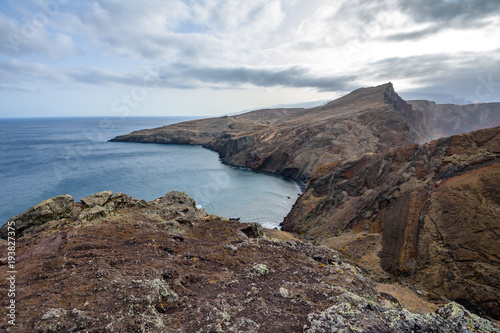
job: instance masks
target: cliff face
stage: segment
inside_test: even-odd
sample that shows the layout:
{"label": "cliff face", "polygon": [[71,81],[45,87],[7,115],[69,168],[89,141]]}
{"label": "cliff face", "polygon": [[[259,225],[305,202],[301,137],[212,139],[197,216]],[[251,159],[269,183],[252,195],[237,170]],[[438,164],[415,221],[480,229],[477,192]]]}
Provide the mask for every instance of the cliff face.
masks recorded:
{"label": "cliff face", "polygon": [[330,163],[320,168],[308,184],[308,189],[298,200],[284,221],[283,230],[293,231],[319,243],[338,249],[380,279],[407,274],[409,280],[420,285],[427,291],[460,301],[466,300],[481,310],[496,317],[500,318],[500,236],[500,127],[489,129],[437,140],[424,145],[413,145],[397,148],[384,154],[367,154],[351,159]]}
{"label": "cliff face", "polygon": [[320,107],[309,109],[279,109],[254,111],[241,115],[191,121],[149,130],[138,131],[127,135],[116,137],[112,141],[198,144],[218,152],[226,162],[255,169],[273,172],[296,180],[307,181],[320,165],[335,160],[349,158],[361,153],[383,151],[401,144],[407,144],[423,140],[422,136],[410,126],[406,118],[411,112],[411,106],[400,98],[389,83],[378,87],[359,89],[345,96]]}
{"label": "cliff face", "polygon": [[427,141],[478,130],[491,127],[500,126],[500,103],[484,103],[467,105],[437,104],[434,102],[422,100],[408,101],[411,106],[412,105],[414,112],[409,118],[411,123],[423,133],[427,135]]}
{"label": "cliff face", "polygon": [[[16,250],[17,258],[16,301],[17,307],[16,327],[5,324],[8,297],[0,297],[2,332],[301,332],[349,331],[392,332],[420,331],[425,332],[499,332],[491,323],[472,314],[456,303],[450,303],[433,313],[416,315],[401,307],[393,295],[377,291],[376,285],[357,268],[342,261],[336,251],[295,240],[291,235],[275,230],[262,230],[258,224],[244,224],[208,214],[196,208],[194,200],[177,191],[152,201],[136,200],[122,193],[102,192],[75,203],[72,197],[63,196],[47,200],[11,220],[24,227],[17,233]],[[0,287],[8,290],[7,269],[0,269]],[[50,211],[54,202],[69,202],[70,209]],[[6,260],[2,259],[0,263],[5,268]],[[40,218],[41,210],[47,212]]]}

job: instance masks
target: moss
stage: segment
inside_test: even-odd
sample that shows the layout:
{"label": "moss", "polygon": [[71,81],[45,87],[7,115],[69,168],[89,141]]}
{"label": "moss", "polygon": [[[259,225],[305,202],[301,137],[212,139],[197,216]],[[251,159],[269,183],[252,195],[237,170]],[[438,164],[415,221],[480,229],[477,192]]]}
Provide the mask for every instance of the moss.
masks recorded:
{"label": "moss", "polygon": [[158,293],[164,301],[168,302],[169,303],[174,303],[178,301],[178,295],[172,290],[170,288],[166,282],[165,284],[165,281],[158,279],[154,279],[156,280],[151,281],[153,288],[157,288]]}
{"label": "moss", "polygon": [[269,272],[269,270],[266,265],[262,264],[257,264],[253,266],[253,270],[255,271],[262,276],[267,275]]}

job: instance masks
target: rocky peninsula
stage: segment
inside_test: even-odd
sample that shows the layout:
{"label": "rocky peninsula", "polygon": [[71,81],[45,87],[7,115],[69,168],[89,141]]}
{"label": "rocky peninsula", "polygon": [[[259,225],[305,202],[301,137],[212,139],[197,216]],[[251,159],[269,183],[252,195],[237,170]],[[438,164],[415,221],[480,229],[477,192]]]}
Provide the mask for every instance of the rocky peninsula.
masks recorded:
{"label": "rocky peninsula", "polygon": [[437,105],[433,102],[423,101],[406,102],[396,93],[392,84],[388,83],[375,87],[358,89],[347,95],[322,106],[308,109],[267,109],[254,111],[238,115],[189,121],[157,128],[138,131],[112,139],[110,141],[199,145],[218,152],[222,160],[229,164],[247,167],[255,170],[268,171],[298,181],[307,182],[322,164],[354,157],[362,154],[387,151],[393,148],[410,144],[421,144],[440,137],[445,137],[474,130],[500,126],[500,103],[477,104],[468,106],[448,105]]}

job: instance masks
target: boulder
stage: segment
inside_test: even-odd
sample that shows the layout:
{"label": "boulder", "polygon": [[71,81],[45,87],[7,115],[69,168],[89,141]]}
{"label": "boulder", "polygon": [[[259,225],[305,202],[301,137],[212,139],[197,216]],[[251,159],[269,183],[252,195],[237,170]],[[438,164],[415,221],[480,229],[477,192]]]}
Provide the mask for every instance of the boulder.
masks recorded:
{"label": "boulder", "polygon": [[103,191],[93,195],[91,195],[81,199],[81,203],[82,201],[87,207],[91,208],[98,205],[99,206],[104,206],[113,196],[113,192],[111,191]]}
{"label": "boulder", "polygon": [[254,223],[249,223],[249,225],[247,227],[240,229],[247,237],[252,238],[258,238],[263,236],[262,227],[259,223]]}
{"label": "boulder", "polygon": [[166,194],[161,198],[155,200],[155,202],[157,201],[166,205],[184,205],[191,208],[191,207],[195,209],[196,205],[195,201],[184,192],[176,191],[171,191]]}
{"label": "boulder", "polygon": [[87,210],[85,210],[80,214],[78,218],[81,220],[91,221],[92,220],[97,219],[101,217],[105,217],[106,213],[106,209],[101,206],[97,205]]}
{"label": "boulder", "polygon": [[[0,237],[6,239],[8,236],[8,225],[15,226],[16,232],[16,236],[18,236],[25,230],[34,226],[40,225],[51,220],[59,219],[68,216],[72,212],[75,207],[75,200],[69,195],[65,194],[60,196],[54,197],[43,201],[27,210],[27,211],[12,218],[0,229]],[[15,222],[15,225],[14,225],[10,222]]]}
{"label": "boulder", "polygon": [[124,193],[117,193],[113,199],[112,200],[116,207],[128,206],[136,204],[138,200],[131,197]]}

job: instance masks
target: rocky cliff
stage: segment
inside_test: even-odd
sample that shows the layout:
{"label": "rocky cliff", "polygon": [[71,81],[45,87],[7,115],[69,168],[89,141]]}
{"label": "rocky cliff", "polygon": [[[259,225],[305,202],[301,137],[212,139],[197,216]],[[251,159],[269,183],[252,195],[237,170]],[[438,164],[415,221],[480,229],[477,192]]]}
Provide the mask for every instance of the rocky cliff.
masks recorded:
{"label": "rocky cliff", "polygon": [[484,313],[500,319],[500,128],[498,127],[442,139],[425,144],[404,146],[382,154],[366,154],[350,159],[335,162],[322,166],[310,181],[307,190],[298,200],[285,220],[283,230],[294,231],[317,243],[338,249],[348,258],[357,263],[378,278],[407,275],[407,280],[434,294],[471,304]]}
{"label": "rocky cliff", "polygon": [[388,83],[377,87],[359,89],[345,96],[320,107],[308,109],[276,109],[255,111],[239,115],[190,121],[149,130],[139,131],[112,139],[111,141],[123,141],[153,143],[197,144],[216,151],[228,163],[271,172],[300,181],[307,181],[320,165],[335,160],[343,159],[367,152],[383,151],[401,144],[407,144],[424,140],[426,136],[414,130],[406,118],[411,112],[411,106],[401,99],[394,90],[392,84]]}
{"label": "rocky cliff", "polygon": [[500,103],[491,103],[460,106],[456,105],[440,105],[427,101],[412,101],[407,103],[398,96],[390,82],[376,87],[358,89],[347,95],[322,106],[308,109],[269,109],[255,111],[239,115],[197,120],[151,129],[143,130],[116,137],[112,141],[201,145],[217,152],[226,163],[275,173],[302,182],[307,182],[319,166],[334,161],[353,157],[367,152],[381,152],[402,145],[427,142],[434,139],[500,125]]}
{"label": "rocky cliff", "polygon": [[[196,207],[194,200],[179,192],[172,192],[153,201],[136,200],[122,193],[102,192],[76,202],[68,195],[52,198],[11,219],[18,226],[16,242],[16,327],[5,322],[8,298],[1,297],[0,329],[4,332],[278,332],[431,332],[500,332],[493,324],[472,314],[456,303],[449,303],[430,313],[413,313],[401,306],[395,294],[379,291],[376,285],[356,267],[341,260],[338,252],[299,241],[289,234],[275,230],[262,230],[258,224],[244,224],[208,214]],[[11,288],[6,269],[0,269],[0,285],[3,291]],[[0,264],[5,268],[7,260],[2,258]]]}
{"label": "rocky cliff", "polygon": [[427,135],[427,141],[487,128],[500,126],[500,103],[482,103],[466,105],[440,104],[430,101],[416,100],[407,102],[412,105],[414,112],[409,118],[411,123],[423,133]]}

